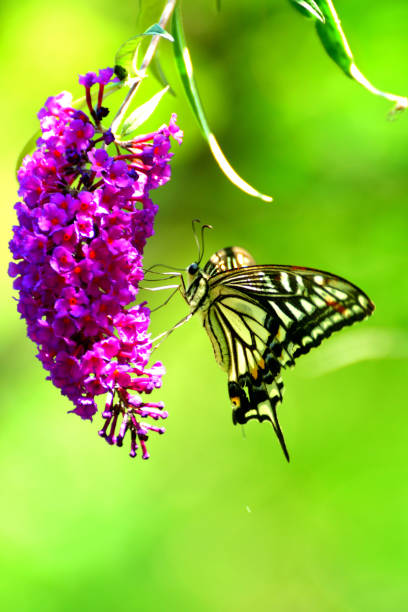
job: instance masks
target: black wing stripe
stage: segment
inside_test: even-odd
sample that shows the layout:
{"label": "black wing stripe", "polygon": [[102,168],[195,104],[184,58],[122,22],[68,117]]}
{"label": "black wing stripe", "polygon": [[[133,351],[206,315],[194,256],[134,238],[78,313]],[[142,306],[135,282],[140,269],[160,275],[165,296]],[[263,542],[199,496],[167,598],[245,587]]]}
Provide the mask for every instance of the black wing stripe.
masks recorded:
{"label": "black wing stripe", "polygon": [[228,351],[226,350],[227,342],[222,326],[215,320],[216,314],[212,308],[210,308],[207,316],[204,321],[204,325],[211,340],[216,360],[224,370],[228,370],[230,357]]}
{"label": "black wing stripe", "polygon": [[205,274],[211,277],[227,270],[236,269],[245,266],[251,266],[255,264],[253,257],[244,249],[240,247],[227,247],[215,252],[205,266],[204,269]]}
{"label": "black wing stripe", "polygon": [[[263,325],[260,325],[256,318],[246,313],[244,314],[240,313],[237,306],[234,308],[225,304],[226,299],[222,300],[224,306],[236,314],[241,322],[245,323],[245,317],[249,318],[257,325],[266,331],[266,336],[262,337],[259,333],[254,333],[251,328],[251,333],[255,338],[259,338],[260,342],[266,347],[268,347],[275,353],[276,357],[281,357],[283,349],[281,342],[284,338],[286,334],[279,325],[278,320],[286,322],[285,329],[294,321],[289,317],[290,311],[287,309],[285,304],[280,304],[281,308],[269,303],[269,301],[264,302],[265,309],[260,307],[260,302],[256,303],[251,300],[246,300],[241,296],[240,302],[253,303],[259,312],[262,312]],[[293,366],[294,362],[292,356],[289,352],[286,359],[281,358],[282,364],[285,365],[289,364]],[[227,321],[232,334],[237,333],[242,337],[240,333]],[[255,341],[255,345],[262,356],[265,350]],[[272,312],[272,316],[267,314]],[[236,302],[239,300],[236,297]],[[216,301],[221,302],[221,300]]]}
{"label": "black wing stripe", "polygon": [[294,320],[287,308],[285,303],[279,302],[279,305],[271,301],[269,301],[270,306],[272,311],[274,311],[279,320],[280,320],[282,324],[287,330]]}
{"label": "black wing stripe", "polygon": [[[248,347],[257,349],[258,345],[256,338],[266,347],[268,342],[269,334],[265,327],[258,322],[255,318],[247,314],[242,314],[235,308],[225,305],[222,300],[220,300],[215,302],[222,312],[226,322],[230,328],[232,334],[238,334]],[[245,336],[240,332],[241,323],[247,332]],[[228,316],[225,312],[225,309],[234,315],[229,319]],[[261,334],[260,330],[265,330],[265,334]],[[264,318],[266,318],[267,313],[265,311]],[[249,319],[250,323],[247,322]]]}
{"label": "black wing stripe", "polygon": [[237,339],[233,339],[233,343],[235,348],[236,360],[236,368],[238,376],[238,380],[245,376],[249,369],[249,366],[247,358],[246,352],[242,343]]}
{"label": "black wing stripe", "polygon": [[[235,366],[230,368],[230,379],[237,381],[240,376],[240,367],[239,369],[240,362],[237,350],[237,343],[242,347],[242,352],[246,361],[245,352],[241,342],[236,339],[237,333],[230,321],[223,311],[219,308],[219,304],[214,303],[213,307],[215,310],[223,328],[224,333],[228,340],[228,344],[230,348],[231,360],[231,365]],[[253,347],[251,339],[247,346]],[[247,370],[248,368],[248,364],[246,360]]]}
{"label": "black wing stripe", "polygon": [[[279,326],[268,324],[260,325],[258,321],[253,317],[249,317],[257,327],[266,331],[263,335],[256,333],[251,329],[249,329],[252,338],[251,342],[246,342],[248,347],[249,347],[258,354],[253,356],[258,364],[262,360],[266,360],[268,354],[272,351],[278,356],[282,355],[283,346],[275,336],[273,335],[276,330],[279,331]],[[242,340],[242,333],[241,335],[223,312],[224,324],[228,327],[232,337],[238,334]],[[292,356],[288,354],[287,358],[282,360],[282,365],[286,365],[288,363],[293,364]],[[263,311],[264,321],[267,321],[269,316],[266,311]],[[249,315],[245,314],[240,316],[240,320],[242,320]],[[270,371],[276,373],[276,368],[273,367]],[[238,314],[238,310],[234,310],[234,313]]]}
{"label": "black wing stripe", "polygon": [[[221,308],[220,302],[214,302],[213,308],[215,309],[224,329],[224,332],[228,337],[235,363],[239,362],[236,347],[239,343],[242,347],[242,339],[249,348],[257,348],[253,341],[251,331],[247,326],[245,326],[249,336],[249,340],[245,340],[241,334],[236,330],[237,324],[232,323],[227,314]],[[226,309],[232,313],[235,317],[239,318],[239,323],[243,319],[238,315],[237,311],[227,307]],[[244,351],[244,346],[242,350],[246,359]],[[238,369],[236,366],[235,369],[238,373]],[[239,341],[237,338],[239,335]]]}
{"label": "black wing stripe", "polygon": [[[231,368],[230,372],[228,389],[233,408],[233,423],[245,423],[253,418],[259,421],[269,420],[272,424],[287,459],[289,459],[288,453],[278,419],[275,406],[282,401],[282,393],[283,383],[280,377],[276,379],[280,369],[275,360],[264,360],[269,354],[269,348],[262,339],[258,336],[262,342],[264,349],[262,354],[255,355],[252,349],[253,343],[245,349],[241,341],[234,336],[236,332],[226,313],[218,308],[217,315],[222,322],[225,335],[231,333],[231,360],[234,364]],[[250,351],[255,368],[247,357]],[[238,315],[237,311],[227,308],[226,310]],[[245,361],[245,367],[243,372],[242,365],[243,357]],[[219,308],[219,303],[214,302],[213,307]],[[263,368],[258,367],[263,361]]]}
{"label": "black wing stripe", "polygon": [[219,301],[217,304],[217,307],[222,314],[223,318],[227,322],[231,332],[236,334],[244,341],[246,345],[253,346],[253,340],[252,336],[251,331],[246,324],[242,317],[236,309],[231,308]]}
{"label": "black wing stripe", "polygon": [[[266,338],[256,334],[246,326],[247,331],[251,334],[252,341],[245,339],[240,331],[240,327],[236,321],[231,323],[224,311],[220,309],[225,325],[228,327],[232,337],[236,334],[251,348],[256,348],[261,358],[265,359],[265,354],[267,354],[270,350],[285,368],[288,365],[294,365],[293,355],[287,349],[277,336],[273,337],[268,332]],[[237,319],[239,319],[239,323],[245,324],[244,317],[248,316],[247,314],[243,315],[238,312],[237,307],[233,308],[223,304],[224,307],[234,314]],[[281,320],[284,316],[287,324],[292,323],[292,318],[289,322],[289,317],[286,317],[281,309],[275,308],[275,305],[270,306],[268,301],[265,306],[274,312],[275,316],[278,310]],[[267,318],[267,312],[255,305],[258,309],[263,311],[264,317],[264,322]],[[219,306],[222,304],[222,300],[218,300],[213,303]],[[249,317],[257,324],[259,324],[254,317]],[[287,332],[283,332],[281,340],[283,340]],[[255,342],[257,337],[260,342]],[[264,329],[267,327],[259,325]]]}
{"label": "black wing stripe", "polygon": [[285,272],[276,271],[272,274],[264,272],[264,266],[255,266],[257,267],[242,268],[217,275],[210,280],[211,285],[215,286],[220,283],[239,289],[248,291],[253,295],[267,295],[273,297],[285,297],[289,295],[297,295],[303,288],[303,282],[300,276],[298,281],[296,277]]}
{"label": "black wing stripe", "polygon": [[237,366],[238,362],[235,343],[233,341],[233,337],[231,333],[231,328],[223,314],[215,304],[212,307],[214,314],[217,319],[219,324],[223,331],[227,344],[229,352],[230,361],[228,365],[228,370],[229,378],[233,380],[238,380],[238,370]]}

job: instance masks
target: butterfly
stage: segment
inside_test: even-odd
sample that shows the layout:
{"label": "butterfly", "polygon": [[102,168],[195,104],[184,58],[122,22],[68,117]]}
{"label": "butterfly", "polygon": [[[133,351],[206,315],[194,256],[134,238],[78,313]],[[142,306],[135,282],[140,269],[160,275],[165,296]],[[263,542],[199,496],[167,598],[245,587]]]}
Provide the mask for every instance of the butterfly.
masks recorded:
{"label": "butterfly", "polygon": [[283,383],[280,370],[294,365],[296,359],[318,345],[335,331],[368,317],[374,311],[374,304],[361,289],[341,277],[322,271],[310,268],[284,265],[256,265],[254,259],[245,249],[235,246],[222,249],[213,254],[202,270],[196,261],[187,268],[188,284],[178,287],[190,308],[190,313],[175,328],[198,312],[212,344],[216,361],[228,375],[228,390],[234,424],[244,424],[250,420],[270,421],[287,460],[289,456],[277,416],[277,406],[282,400]]}

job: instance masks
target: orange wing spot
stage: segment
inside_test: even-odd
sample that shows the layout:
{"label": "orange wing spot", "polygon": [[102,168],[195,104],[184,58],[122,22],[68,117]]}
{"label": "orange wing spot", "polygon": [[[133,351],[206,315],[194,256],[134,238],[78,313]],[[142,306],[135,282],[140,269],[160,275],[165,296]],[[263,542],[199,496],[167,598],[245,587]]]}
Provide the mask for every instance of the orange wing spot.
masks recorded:
{"label": "orange wing spot", "polygon": [[285,335],[284,329],[280,326],[276,335],[276,339],[280,342],[284,339]]}
{"label": "orange wing spot", "polygon": [[345,306],[342,304],[334,300],[329,300],[325,300],[329,307],[330,306],[335,310],[341,314],[342,314],[347,310]]}
{"label": "orange wing spot", "polygon": [[240,398],[238,397],[232,397],[231,400],[232,404],[236,407],[240,407]]}
{"label": "orange wing spot", "polygon": [[251,370],[250,369],[251,376],[256,380],[258,376],[258,369],[259,368],[255,367]]}
{"label": "orange wing spot", "polygon": [[265,367],[265,362],[263,358],[261,358],[258,363],[258,364],[261,369],[264,369]]}

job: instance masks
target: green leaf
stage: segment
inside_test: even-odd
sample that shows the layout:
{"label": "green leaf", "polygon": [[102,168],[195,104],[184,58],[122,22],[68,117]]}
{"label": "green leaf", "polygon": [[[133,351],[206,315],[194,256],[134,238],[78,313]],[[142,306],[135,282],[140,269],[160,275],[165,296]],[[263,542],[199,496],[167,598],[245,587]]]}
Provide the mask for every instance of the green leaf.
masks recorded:
{"label": "green leaf", "polygon": [[157,23],[151,26],[144,32],[126,41],[119,48],[115,55],[114,62],[116,68],[118,66],[126,71],[128,75],[132,77],[137,75],[137,68],[136,64],[138,51],[144,37],[151,36],[160,36],[173,42],[173,37]]}
{"label": "green leaf", "polygon": [[155,35],[159,35],[164,38],[174,43],[174,39],[172,35],[165,30],[158,24],[156,24],[158,23],[154,24],[145,31],[142,35],[142,36]]}
{"label": "green leaf", "polygon": [[135,37],[130,39],[123,43],[116,53],[114,58],[115,70],[116,72],[117,67],[121,68],[126,71],[127,75],[133,76],[137,73],[136,62],[138,52],[141,42],[140,37],[143,35],[139,35]]}
{"label": "green leaf", "polygon": [[169,90],[169,86],[167,86],[156,94],[149,100],[145,103],[137,108],[134,112],[131,113],[124,123],[121,132],[121,136],[126,137],[130,135],[133,132],[149,118],[156,108],[162,98]]}
{"label": "green leaf", "polygon": [[306,17],[312,17],[324,23],[325,19],[324,16],[315,0],[289,0],[295,9],[296,9]]}
{"label": "green leaf", "polygon": [[272,197],[263,194],[255,189],[240,177],[228,162],[208,124],[203,108],[194,77],[193,68],[188,48],[186,46],[180,11],[178,2],[177,4],[172,19],[172,32],[174,39],[174,51],[176,64],[186,94],[202,132],[203,135],[209,145],[211,152],[220,168],[230,181],[247,194],[261,199],[266,202],[272,202]]}
{"label": "green leaf", "polygon": [[366,78],[360,71],[354,61],[354,58],[343,30],[332,0],[289,0],[292,6],[301,12],[314,20],[317,33],[326,52],[343,71],[348,76],[357,82],[366,89],[373,94],[384,98],[396,104],[394,110],[398,111],[407,108],[408,104],[408,98],[379,90],[371,83]]}

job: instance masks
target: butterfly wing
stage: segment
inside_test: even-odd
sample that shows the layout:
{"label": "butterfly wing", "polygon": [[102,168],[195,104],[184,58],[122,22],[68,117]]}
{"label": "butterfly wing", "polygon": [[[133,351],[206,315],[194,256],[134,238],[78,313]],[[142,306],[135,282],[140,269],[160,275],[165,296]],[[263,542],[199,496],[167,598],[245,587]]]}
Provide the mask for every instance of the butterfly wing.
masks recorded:
{"label": "butterfly wing", "polygon": [[270,420],[287,459],[289,458],[275,408],[282,399],[283,383],[280,374],[281,366],[275,358],[271,357],[270,346],[273,342],[277,325],[270,319],[268,311],[254,301],[248,300],[243,293],[224,291],[222,288],[204,316],[204,326],[211,340],[217,362],[228,374],[228,391],[232,403],[234,424],[243,424],[252,418],[259,421]]}
{"label": "butterfly wing", "polygon": [[243,248],[234,246],[235,247],[228,247],[221,249],[214,254],[212,256],[206,264],[203,270],[207,277],[211,277],[224,271],[231,270],[254,265],[255,261],[251,254]]}
{"label": "butterfly wing", "polygon": [[280,374],[281,368],[293,364],[296,358],[318,345],[333,332],[364,318],[373,312],[374,306],[366,294],[354,285],[339,277],[319,270],[289,266],[270,265],[264,266],[251,265],[247,267],[236,267],[213,273],[209,279],[210,306],[204,317],[204,325],[212,343],[217,361],[228,374],[228,388],[233,408],[233,423],[246,423],[249,419],[269,420],[272,424],[287,458],[287,451],[276,413],[276,407],[282,400],[283,383]]}
{"label": "butterfly wing", "polygon": [[[273,349],[274,354],[283,366],[292,365],[297,357],[308,352],[312,348],[319,345],[324,338],[328,337],[335,331],[369,316],[374,311],[374,305],[366,294],[359,288],[343,278],[320,270],[293,266],[266,265],[262,266],[252,266],[219,274],[210,281],[210,291],[227,295],[236,292],[241,295],[241,300],[254,302],[263,308],[275,322],[277,328]],[[268,318],[264,323],[272,324]]]}

